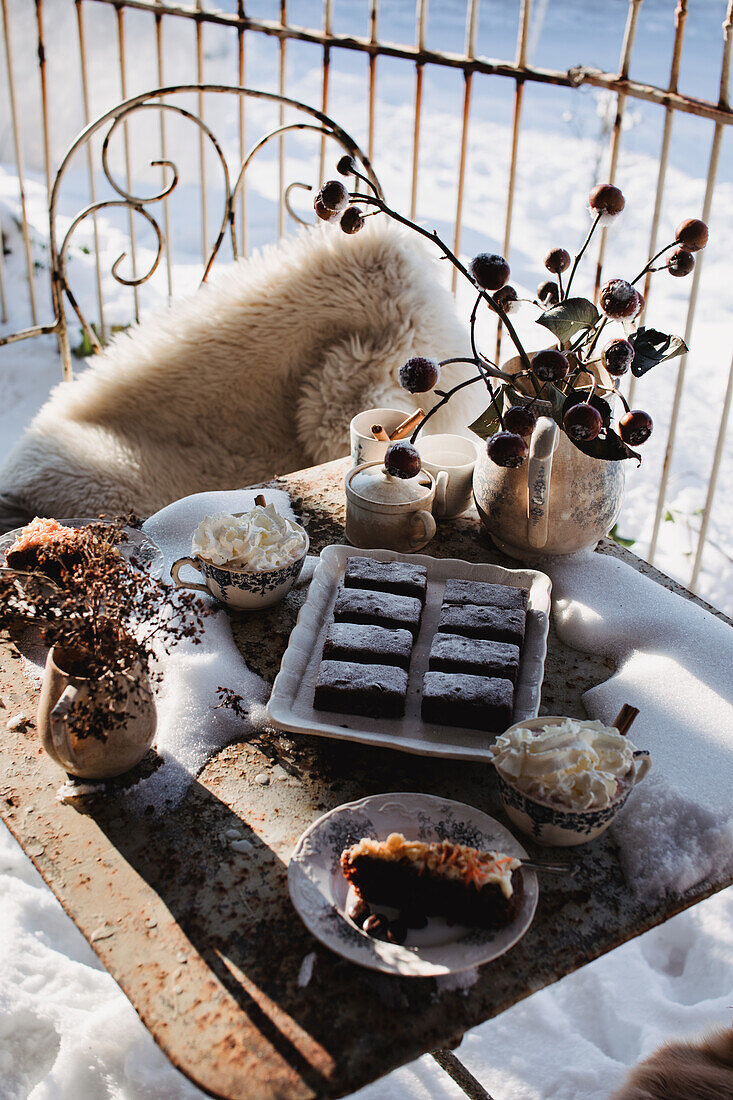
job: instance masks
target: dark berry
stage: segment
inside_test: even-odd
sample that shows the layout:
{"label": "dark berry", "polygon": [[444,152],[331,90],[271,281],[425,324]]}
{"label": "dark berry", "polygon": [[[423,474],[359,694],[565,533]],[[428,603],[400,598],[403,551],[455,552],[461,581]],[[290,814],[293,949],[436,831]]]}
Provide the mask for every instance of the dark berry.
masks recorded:
{"label": "dark berry", "polygon": [[600,293],[600,305],[602,310],[609,319],[622,320],[630,320],[636,317],[641,311],[644,305],[644,300],[642,296],[630,283],[622,279],[612,279],[605,284]]}
{"label": "dark berry", "polygon": [[505,258],[499,255],[484,252],[479,254],[472,259],[469,266],[470,274],[478,285],[484,289],[491,291],[500,290],[507,282],[510,275],[510,268]]}
{"label": "dark berry", "polygon": [[653,428],[653,421],[649,414],[642,410],[635,409],[626,413],[619,422],[619,434],[624,442],[631,446],[637,446],[645,442],[651,435]]}
{"label": "dark berry", "polygon": [[667,264],[667,268],[670,274],[676,277],[683,277],[689,274],[693,269],[695,265],[695,259],[693,253],[681,247],[670,254]]}
{"label": "dark berry", "polygon": [[503,415],[504,423],[506,430],[526,438],[530,437],[536,425],[536,416],[529,408],[519,405],[510,407]]}
{"label": "dark berry", "polygon": [[602,418],[600,412],[590,404],[583,402],[570,406],[563,419],[563,425],[567,435],[573,440],[577,442],[593,440],[598,436],[603,426]]}
{"label": "dark berry", "polygon": [[488,440],[487,447],[488,457],[497,465],[503,467],[517,467],[523,464],[528,454],[528,447],[526,441],[518,434],[507,431],[500,431]]}
{"label": "dark berry", "polygon": [[387,933],[387,940],[392,943],[397,944],[404,944],[407,937],[408,929],[406,924],[398,918],[389,922]]}
{"label": "dark berry", "polygon": [[625,199],[620,189],[610,184],[601,184],[592,189],[589,198],[589,206],[594,212],[614,216],[619,214],[623,211],[625,204]]}
{"label": "dark berry", "polygon": [[558,286],[553,280],[547,280],[538,285],[537,290],[537,298],[542,305],[549,308],[559,303],[559,291]]}
{"label": "dark berry", "polygon": [[357,206],[349,206],[343,213],[340,220],[340,226],[343,231],[348,234],[353,234],[359,231],[364,225],[364,218]]}
{"label": "dark berry", "polygon": [[379,939],[383,940],[387,938],[389,923],[388,919],[384,915],[378,914],[373,914],[366,919],[362,926],[363,930],[370,936]]}
{"label": "dark berry", "polygon": [[557,349],[545,349],[536,353],[532,358],[531,363],[532,369],[537,377],[542,381],[554,382],[566,377],[569,369],[569,363],[567,357]]}
{"label": "dark berry", "polygon": [[318,196],[314,201],[314,209],[317,215],[321,220],[330,221],[338,216],[338,212],[326,207],[322,202]]}
{"label": "dark berry", "polygon": [[371,915],[371,909],[367,902],[360,897],[357,897],[348,908],[347,913],[350,919],[361,927],[366,919]]}
{"label": "dark berry", "polygon": [[516,289],[509,285],[505,285],[493,294],[493,300],[506,312],[511,312],[514,305],[518,300]]}
{"label": "dark berry", "polygon": [[568,252],[562,248],[554,248],[548,252],[545,258],[544,264],[547,270],[554,274],[560,274],[569,268],[571,262],[571,258]]}
{"label": "dark berry", "polygon": [[424,929],[427,925],[428,919],[424,912],[410,909],[411,910],[401,910],[399,918],[400,922],[404,924],[409,929]]}
{"label": "dark berry", "polygon": [[334,180],[329,180],[321,188],[319,192],[318,197],[323,205],[330,210],[338,212],[344,209],[348,203],[348,192],[345,186],[340,181]]}
{"label": "dark berry", "polygon": [[703,249],[707,244],[709,235],[707,226],[702,220],[690,218],[684,221],[676,228],[675,239],[681,248],[689,252],[694,252]]}
{"label": "dark berry", "polygon": [[354,158],[350,155],[344,155],[339,160],[337,164],[337,171],[342,175],[347,176],[353,173],[355,168],[355,163]]}
{"label": "dark berry", "polygon": [[421,469],[421,463],[420,456],[416,448],[407,440],[400,440],[386,449],[384,464],[387,474],[404,479],[408,479],[417,476]]}
{"label": "dark berry", "polygon": [[411,393],[424,393],[434,388],[438,383],[440,375],[440,365],[435,359],[418,356],[408,359],[399,369],[399,382],[402,388]]}
{"label": "dark berry", "polygon": [[633,346],[629,341],[623,338],[615,338],[606,344],[602,352],[602,362],[609,374],[615,377],[625,374],[632,364],[635,354]]}

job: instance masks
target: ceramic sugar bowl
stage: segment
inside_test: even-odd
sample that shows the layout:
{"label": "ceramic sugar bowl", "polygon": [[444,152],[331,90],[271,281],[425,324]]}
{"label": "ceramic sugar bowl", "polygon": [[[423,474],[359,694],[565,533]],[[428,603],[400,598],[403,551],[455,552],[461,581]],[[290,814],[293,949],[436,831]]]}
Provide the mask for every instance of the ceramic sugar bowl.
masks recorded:
{"label": "ceramic sugar bowl", "polygon": [[439,474],[437,479],[424,468],[415,478],[403,479],[387,474],[381,461],[360,464],[346,475],[345,486],[347,500],[346,519],[346,537],[351,544],[364,549],[385,548],[404,553],[414,552],[423,548],[435,534],[436,526],[432,511],[437,489],[443,489],[444,473]]}

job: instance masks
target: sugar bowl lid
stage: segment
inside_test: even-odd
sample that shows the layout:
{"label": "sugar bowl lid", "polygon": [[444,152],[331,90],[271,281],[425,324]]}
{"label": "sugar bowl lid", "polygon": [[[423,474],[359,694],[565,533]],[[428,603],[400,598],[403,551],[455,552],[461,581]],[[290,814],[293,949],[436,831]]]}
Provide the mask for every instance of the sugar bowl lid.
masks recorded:
{"label": "sugar bowl lid", "polygon": [[350,480],[350,488],[352,492],[365,499],[375,503],[397,505],[417,501],[426,496],[432,488],[432,479],[426,471],[421,471],[417,476],[407,479],[396,477],[390,474],[377,462],[355,471]]}

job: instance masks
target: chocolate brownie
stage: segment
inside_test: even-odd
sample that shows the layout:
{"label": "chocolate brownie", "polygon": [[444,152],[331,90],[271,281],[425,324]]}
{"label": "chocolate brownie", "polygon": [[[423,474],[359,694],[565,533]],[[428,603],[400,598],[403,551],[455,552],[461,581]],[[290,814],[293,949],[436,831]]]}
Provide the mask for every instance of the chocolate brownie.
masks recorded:
{"label": "chocolate brownie", "polygon": [[434,636],[429,657],[429,670],[449,672],[464,672],[507,679],[515,684],[519,667],[520,651],[517,645],[486,639],[473,639],[454,634],[443,634],[439,633]]}
{"label": "chocolate brownie", "polygon": [[439,671],[428,671],[424,676],[422,707],[422,716],[425,721],[445,725],[484,730],[488,732],[502,732],[511,724],[513,707],[513,686],[511,680]]}
{"label": "chocolate brownie", "polygon": [[359,664],[350,662],[323,660],[320,667],[315,690],[314,708],[377,718],[387,717],[396,718],[404,715],[408,679],[407,672],[393,665],[373,664]]}
{"label": "chocolate brownie", "polygon": [[526,589],[498,584],[455,579],[450,579],[446,582],[443,599],[443,605],[470,605],[490,606],[507,609],[519,609],[526,610],[528,601],[528,593]]}
{"label": "chocolate brownie", "polygon": [[323,648],[323,660],[353,661],[359,663],[396,665],[406,671],[409,667],[413,643],[412,633],[405,629],[391,630],[380,626],[335,622],[329,628]]}
{"label": "chocolate brownie", "polygon": [[390,592],[395,594],[414,597],[425,603],[427,580],[427,572],[424,567],[408,563],[394,561],[384,562],[364,556],[356,556],[348,558],[344,577],[344,587]]}
{"label": "chocolate brownie", "polygon": [[506,609],[487,606],[463,605],[443,605],[437,632],[455,634],[471,638],[488,639],[515,644],[521,648],[524,638],[526,614],[523,609]]}
{"label": "chocolate brownie", "polygon": [[336,622],[376,625],[391,629],[408,629],[415,638],[419,629],[422,605],[417,598],[390,593],[348,588],[342,588],[338,593],[334,608],[334,618]]}

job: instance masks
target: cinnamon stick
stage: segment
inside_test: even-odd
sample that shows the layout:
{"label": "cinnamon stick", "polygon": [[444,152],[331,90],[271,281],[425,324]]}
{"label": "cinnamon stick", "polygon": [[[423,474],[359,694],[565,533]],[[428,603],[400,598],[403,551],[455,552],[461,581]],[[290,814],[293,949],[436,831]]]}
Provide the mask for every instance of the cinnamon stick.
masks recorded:
{"label": "cinnamon stick", "polygon": [[255,505],[265,507],[266,505],[266,500],[264,494],[257,494],[254,501]]}
{"label": "cinnamon stick", "polygon": [[388,437],[391,441],[396,441],[406,437],[412,433],[419,423],[425,416],[425,412],[421,409],[418,409],[413,413],[409,415]]}
{"label": "cinnamon stick", "polygon": [[390,437],[381,424],[375,424],[370,427],[374,438],[379,441],[389,441]]}
{"label": "cinnamon stick", "polygon": [[629,729],[639,713],[639,709],[628,704],[624,704],[616,718],[613,725],[621,735],[626,735]]}

